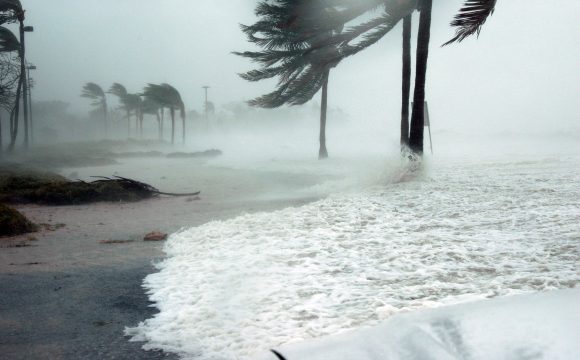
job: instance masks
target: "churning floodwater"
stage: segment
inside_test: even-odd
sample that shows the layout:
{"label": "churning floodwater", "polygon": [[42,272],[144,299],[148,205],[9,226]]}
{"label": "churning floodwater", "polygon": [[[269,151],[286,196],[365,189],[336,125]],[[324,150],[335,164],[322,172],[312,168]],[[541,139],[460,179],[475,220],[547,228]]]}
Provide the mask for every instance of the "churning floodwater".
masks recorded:
{"label": "churning floodwater", "polygon": [[147,277],[143,283],[161,313],[128,331],[137,340],[146,341],[146,347],[176,352],[188,359],[246,359],[255,353],[283,344],[337,333],[349,329],[376,324],[396,313],[478,299],[573,287],[580,281],[580,158],[571,154],[555,156],[526,156],[483,159],[428,160],[420,174],[410,171],[406,165],[389,165],[390,169],[359,189],[340,192],[304,206],[274,212],[245,215],[228,221],[210,223],[173,234],[166,245],[167,259],[157,265],[160,271]]}

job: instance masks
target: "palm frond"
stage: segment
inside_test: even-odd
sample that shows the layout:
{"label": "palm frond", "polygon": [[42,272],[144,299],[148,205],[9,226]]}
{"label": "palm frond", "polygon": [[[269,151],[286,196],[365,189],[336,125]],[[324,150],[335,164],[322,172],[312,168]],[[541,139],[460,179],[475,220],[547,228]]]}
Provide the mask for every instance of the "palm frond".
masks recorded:
{"label": "palm frond", "polygon": [[460,42],[472,35],[476,34],[479,36],[481,29],[487,20],[494,12],[497,0],[467,0],[451,23],[452,28],[457,26],[456,35],[442,46],[445,46],[455,42]]}
{"label": "palm frond", "polygon": [[95,83],[89,82],[83,86],[81,97],[87,98],[93,100],[92,104],[93,106],[106,107],[106,96],[104,92],[100,86]]}
{"label": "palm frond", "polygon": [[18,40],[14,34],[8,29],[0,25],[0,52],[12,52],[20,50],[20,44]]}
{"label": "palm frond", "polygon": [[128,93],[125,87],[119,83],[115,83],[109,88],[108,93],[109,93],[118,97],[121,99],[126,97]]}
{"label": "palm frond", "polygon": [[21,4],[20,0],[0,0],[0,25],[8,23],[12,23],[24,18],[24,11]]}

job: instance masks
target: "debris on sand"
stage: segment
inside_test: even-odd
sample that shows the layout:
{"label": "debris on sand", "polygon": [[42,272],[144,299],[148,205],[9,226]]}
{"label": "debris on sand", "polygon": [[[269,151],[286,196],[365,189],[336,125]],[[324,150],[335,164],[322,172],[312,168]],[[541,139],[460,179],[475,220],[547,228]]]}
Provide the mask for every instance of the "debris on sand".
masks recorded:
{"label": "debris on sand", "polygon": [[153,232],[146,234],[144,238],[144,241],[162,241],[166,240],[168,236],[166,233],[162,233],[157,231],[153,231]]}
{"label": "debris on sand", "polygon": [[0,236],[14,236],[37,231],[38,227],[27,219],[27,218],[15,209],[0,203]]}
{"label": "debris on sand", "polygon": [[102,244],[125,244],[134,242],[134,240],[100,240],[99,243]]}
{"label": "debris on sand", "polygon": [[134,180],[117,176],[111,178],[98,176],[96,181],[87,182],[82,180],[72,181],[53,173],[29,171],[0,171],[0,201],[11,203],[32,203],[48,205],[72,205],[104,201],[116,202],[123,201],[137,201],[160,195],[179,196],[197,196],[199,192],[183,194],[166,193],[162,192],[150,185]]}

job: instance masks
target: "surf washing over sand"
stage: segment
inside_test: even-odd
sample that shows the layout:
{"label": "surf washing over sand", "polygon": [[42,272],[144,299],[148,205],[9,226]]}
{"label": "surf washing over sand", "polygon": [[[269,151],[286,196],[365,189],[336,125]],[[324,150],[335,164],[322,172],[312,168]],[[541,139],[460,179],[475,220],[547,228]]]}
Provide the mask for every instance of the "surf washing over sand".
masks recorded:
{"label": "surf washing over sand", "polygon": [[[167,259],[157,265],[159,272],[149,275],[143,283],[160,313],[126,332],[136,341],[146,341],[145,348],[176,352],[186,359],[251,359],[253,354],[281,345],[343,332],[348,330],[377,324],[397,313],[493,297],[575,287],[580,279],[578,264],[580,260],[578,213],[580,205],[580,159],[574,154],[552,156],[519,156],[479,158],[429,158],[421,174],[412,174],[397,160],[385,163],[381,169],[392,169],[367,176],[355,186],[348,186],[348,181],[325,184],[304,191],[316,191],[330,186],[334,194],[304,206],[274,212],[246,215],[227,221],[210,223],[173,234],[165,246]],[[343,191],[336,192],[338,184],[343,184]]]}

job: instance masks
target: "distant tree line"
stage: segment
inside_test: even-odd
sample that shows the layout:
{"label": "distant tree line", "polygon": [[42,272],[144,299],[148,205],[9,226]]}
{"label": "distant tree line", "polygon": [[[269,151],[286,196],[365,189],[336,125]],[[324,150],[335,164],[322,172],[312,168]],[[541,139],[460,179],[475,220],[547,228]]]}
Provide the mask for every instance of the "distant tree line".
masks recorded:
{"label": "distant tree line", "polygon": [[[320,116],[320,139],[319,158],[324,160],[328,155],[325,136],[328,86],[330,70],[338,66],[345,59],[373,45],[391,31],[402,19],[403,28],[402,100],[400,138],[402,151],[420,157],[423,153],[425,87],[428,61],[433,0],[273,0],[259,2],[255,10],[259,20],[251,26],[241,25],[249,41],[261,47],[261,51],[234,52],[259,64],[259,68],[240,75],[249,82],[277,78],[278,82],[275,91],[249,101],[250,105],[268,108],[286,105],[302,105],[322,89],[322,98]],[[493,14],[497,0],[466,0],[451,24],[456,30],[456,35],[444,45],[459,42],[472,35],[478,34],[489,16]],[[412,66],[411,61],[411,41],[412,15],[415,11],[419,12],[414,91],[411,117],[409,122],[409,109]]]}
{"label": "distant tree line", "polygon": [[109,108],[106,95],[110,94],[117,97],[120,104],[120,108],[125,114],[127,122],[127,129],[128,137],[131,137],[131,123],[133,118],[135,121],[135,133],[142,138],[143,132],[143,123],[145,115],[150,115],[154,116],[158,124],[158,136],[160,140],[163,139],[165,109],[169,110],[169,114],[171,119],[171,143],[175,144],[175,118],[177,110],[182,121],[182,142],[185,143],[186,139],[186,117],[185,106],[181,96],[178,90],[172,86],[166,83],[160,84],[149,84],[143,89],[141,93],[129,93],[125,87],[119,83],[115,83],[105,92],[102,87],[95,83],[89,82],[84,85],[80,96],[92,100],[93,111],[101,115],[103,127],[106,135],[108,131],[109,116],[108,118]]}

